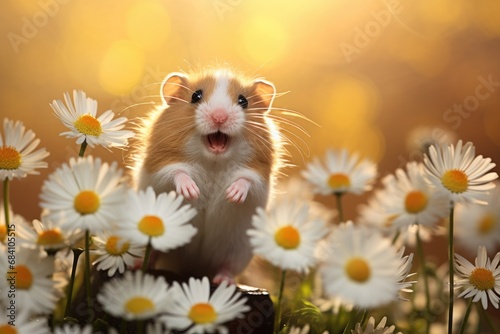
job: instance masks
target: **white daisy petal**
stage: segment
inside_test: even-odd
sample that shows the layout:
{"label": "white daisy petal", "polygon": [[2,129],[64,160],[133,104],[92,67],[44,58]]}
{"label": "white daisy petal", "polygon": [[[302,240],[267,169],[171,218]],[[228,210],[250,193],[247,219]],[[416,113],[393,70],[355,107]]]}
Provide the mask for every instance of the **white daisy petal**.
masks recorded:
{"label": "white daisy petal", "polygon": [[0,132],[0,180],[19,178],[25,177],[30,174],[40,174],[36,169],[47,167],[47,163],[42,160],[50,154],[43,148],[34,151],[41,140],[35,138],[35,134],[30,130],[27,131],[22,123],[18,121],[15,122],[4,118],[3,127],[3,131],[4,140]]}
{"label": "white daisy petal", "polygon": [[106,312],[117,317],[121,317],[127,320],[134,320],[151,319],[167,311],[170,298],[168,286],[163,277],[156,278],[141,271],[131,272],[127,270],[123,278],[117,278],[105,284],[97,296],[97,299]]}
{"label": "white daisy petal", "polygon": [[330,254],[335,254],[328,257],[320,269],[322,279],[325,291],[329,297],[339,298],[346,303],[362,308],[371,308],[383,305],[400,298],[399,293],[402,289],[407,289],[413,282],[404,282],[409,275],[413,256],[402,257],[402,252],[395,249],[391,244],[389,240],[374,232],[362,226],[355,227],[350,221],[339,226],[332,234],[328,242],[330,246]]}
{"label": "white daisy petal", "polygon": [[482,306],[486,311],[488,304],[488,300],[492,303],[495,308],[499,308],[499,298],[494,291],[500,282],[500,272],[498,269],[498,262],[497,257],[500,257],[500,253],[497,253],[492,263],[487,255],[486,247],[480,245],[477,250],[477,255],[474,266],[462,256],[455,254],[456,272],[462,279],[457,280],[456,284],[458,288],[462,287],[466,289],[458,296],[465,298],[473,298],[472,301],[475,302],[481,301]]}
{"label": "white daisy petal", "polygon": [[319,241],[326,235],[327,231],[324,222],[319,219],[310,220],[309,215],[309,206],[304,202],[283,200],[285,201],[277,202],[266,212],[261,209],[257,210],[252,222],[253,228],[247,231],[254,254],[261,256],[276,266],[284,270],[292,270],[300,272],[307,272],[316,262],[315,251]]}
{"label": "white daisy petal", "polygon": [[108,148],[113,147],[123,147],[127,145],[130,138],[134,136],[133,131],[122,130],[127,119],[124,116],[112,121],[114,114],[110,109],[97,118],[95,117],[97,112],[97,101],[87,97],[83,91],[73,90],[73,101],[72,103],[69,93],[64,93],[65,104],[59,100],[55,100],[50,104],[56,115],[70,131],[60,133],[68,138],[77,138],[77,144],[81,144],[85,142],[90,146],[100,145]]}
{"label": "white daisy petal", "polygon": [[495,165],[490,158],[484,158],[481,156],[474,157],[475,151],[473,144],[468,141],[464,146],[460,139],[456,146],[450,145],[446,146],[442,145],[438,147],[432,146],[429,149],[429,154],[424,155],[424,162],[429,179],[437,187],[449,193],[451,199],[454,203],[459,202],[475,202],[485,204],[484,197],[480,194],[494,186],[490,183],[499,177],[496,173],[489,172]]}
{"label": "white daisy petal", "polygon": [[[124,199],[125,187],[122,181],[122,170],[118,169],[116,162],[110,165],[101,162],[100,158],[94,159],[91,155],[85,158],[71,159],[69,165],[65,164],[56,170],[43,185],[40,197],[42,208],[48,209],[47,219],[62,222],[61,228],[88,230],[95,233],[110,227],[112,217],[116,216]],[[106,189],[100,193],[99,189]],[[105,183],[104,187],[101,182]]]}
{"label": "white daisy petal", "polygon": [[172,296],[172,300],[166,315],[161,316],[159,320],[165,323],[166,327],[176,330],[187,330],[187,333],[195,333],[212,332],[216,330],[221,333],[227,333],[228,329],[223,324],[234,319],[242,317],[244,313],[250,310],[250,307],[246,305],[246,298],[241,298],[241,293],[236,291],[234,286],[229,286],[225,283],[220,284],[210,297],[210,287],[208,278],[204,277],[202,280],[190,278],[188,283],[179,284],[175,282],[171,290]]}
{"label": "white daisy petal", "polygon": [[16,309],[29,312],[35,314],[49,314],[53,312],[60,297],[62,297],[62,292],[58,289],[63,287],[58,285],[53,278],[55,267],[54,258],[45,256],[36,249],[20,248],[16,253],[16,263],[14,269],[10,268],[7,259],[7,248],[2,252],[0,260],[0,272],[7,274],[7,279],[0,280],[0,304],[6,305],[9,303],[8,292],[10,283],[15,281],[16,287]]}
{"label": "white daisy petal", "polygon": [[314,158],[312,162],[308,164],[306,169],[302,173],[305,179],[314,186],[316,192],[325,195],[336,193],[348,193],[360,194],[371,189],[377,173],[376,167],[373,162],[366,160],[360,160],[356,154],[349,156],[346,149],[338,151],[328,150],[325,157],[326,165],[326,169],[318,158]]}
{"label": "white daisy petal", "polygon": [[196,215],[196,210],[188,204],[181,206],[182,202],[182,197],[175,194],[175,192],[163,193],[156,196],[152,187],[148,187],[145,191],[138,192],[131,190],[127,193],[127,198],[116,222],[118,234],[136,244],[146,246],[149,241],[154,249],[165,252],[184,245],[190,242],[193,236],[197,233],[197,229],[188,222]]}

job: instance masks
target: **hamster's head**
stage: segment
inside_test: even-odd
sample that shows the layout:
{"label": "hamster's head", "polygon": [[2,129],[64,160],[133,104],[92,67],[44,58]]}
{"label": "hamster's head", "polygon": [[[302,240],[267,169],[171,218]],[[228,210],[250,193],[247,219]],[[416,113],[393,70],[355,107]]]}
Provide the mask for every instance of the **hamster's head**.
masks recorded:
{"label": "hamster's head", "polygon": [[[275,86],[265,80],[245,78],[225,69],[206,71],[189,75],[178,73],[172,73],[164,80],[161,90],[163,103],[169,107],[169,113],[181,113],[184,118],[189,118],[194,124],[194,140],[201,144],[206,155],[223,155],[232,148],[236,142],[243,140],[253,132],[265,131],[266,127],[264,116],[269,110],[275,95]],[[248,126],[249,121],[256,124]],[[255,117],[258,113],[262,117]]]}

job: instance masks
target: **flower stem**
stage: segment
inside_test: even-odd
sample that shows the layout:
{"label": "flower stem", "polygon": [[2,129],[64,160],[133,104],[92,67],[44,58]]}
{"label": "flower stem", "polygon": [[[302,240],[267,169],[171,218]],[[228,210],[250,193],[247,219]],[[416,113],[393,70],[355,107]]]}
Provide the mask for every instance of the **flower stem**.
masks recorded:
{"label": "flower stem", "polygon": [[80,256],[83,251],[83,250],[79,248],[74,248],[76,249],[72,249],[73,253],[73,260],[72,269],[67,295],[67,300],[65,312],[65,317],[68,317],[70,312],[73,292],[76,273],[78,261]]}
{"label": "flower stem", "polygon": [[92,301],[91,280],[91,274],[90,253],[90,233],[88,229],[87,229],[85,233],[85,278],[86,290],[87,300],[88,310],[92,310],[93,306],[92,305]]}
{"label": "flower stem", "polygon": [[6,229],[6,236],[9,236],[10,217],[9,206],[9,179],[5,177],[3,185],[3,193],[4,203],[3,201],[4,209],[4,213]]}
{"label": "flower stem", "polygon": [[417,224],[416,242],[417,240],[417,249],[418,255],[420,259],[421,270],[424,284],[425,299],[426,317],[426,333],[429,333],[430,325],[428,315],[429,317],[431,313],[430,306],[430,295],[428,279],[426,265],[420,233],[421,226]]}
{"label": "flower stem", "polygon": [[87,143],[85,140],[81,145],[79,153],[79,157],[83,157],[88,144]]}
{"label": "flower stem", "polygon": [[459,334],[463,334],[467,323],[468,319],[472,306],[473,302],[472,303],[473,298],[469,298],[469,300],[466,311],[464,315],[464,316],[459,332]]}
{"label": "flower stem", "polygon": [[275,328],[274,333],[277,334],[279,333],[281,322],[281,305],[283,296],[284,284],[285,284],[286,270],[283,270],[279,289],[278,298],[276,309],[275,322]]}
{"label": "flower stem", "polygon": [[395,245],[401,233],[399,229],[398,229],[394,235],[392,241],[391,240],[391,245]]}
{"label": "flower stem", "polygon": [[339,222],[340,223],[344,222],[344,216],[342,204],[342,197],[343,193],[339,192],[336,192],[335,195],[336,199],[336,203],[338,212]]}
{"label": "flower stem", "polygon": [[148,269],[150,256],[152,248],[151,241],[151,236],[150,239],[146,247],[146,249],[143,263],[142,268],[142,272],[145,273],[146,273]]}
{"label": "flower stem", "polygon": [[449,298],[448,321],[448,334],[453,334],[452,326],[453,328],[453,317],[454,295],[454,235],[453,229],[454,219],[454,203],[452,202],[451,204],[449,220],[448,242],[449,248],[448,255],[449,259]]}

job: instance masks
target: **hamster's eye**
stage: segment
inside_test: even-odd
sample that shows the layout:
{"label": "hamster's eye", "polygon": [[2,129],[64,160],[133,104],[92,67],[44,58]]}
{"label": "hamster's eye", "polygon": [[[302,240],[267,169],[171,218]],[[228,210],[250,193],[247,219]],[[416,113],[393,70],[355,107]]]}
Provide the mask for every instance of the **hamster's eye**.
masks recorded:
{"label": "hamster's eye", "polygon": [[239,95],[238,98],[238,103],[241,107],[245,109],[246,108],[248,107],[248,101],[243,95]]}
{"label": "hamster's eye", "polygon": [[203,94],[202,90],[198,90],[194,92],[191,99],[191,103],[195,103],[199,102],[202,98]]}

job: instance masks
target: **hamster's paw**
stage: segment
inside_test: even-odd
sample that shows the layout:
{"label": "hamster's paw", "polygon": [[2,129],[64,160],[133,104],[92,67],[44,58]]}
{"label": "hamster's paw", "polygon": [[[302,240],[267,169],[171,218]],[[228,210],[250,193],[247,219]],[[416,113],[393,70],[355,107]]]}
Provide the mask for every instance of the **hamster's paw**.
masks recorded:
{"label": "hamster's paw", "polygon": [[235,280],[232,274],[226,270],[224,270],[220,272],[213,278],[212,283],[217,284],[217,285],[220,284],[225,281],[229,284],[227,285],[232,285],[236,284]]}
{"label": "hamster's paw", "polygon": [[198,198],[200,194],[199,188],[194,181],[190,176],[183,172],[179,172],[175,175],[174,180],[176,187],[176,192],[182,195],[185,199],[189,200],[193,200]]}
{"label": "hamster's paw", "polygon": [[250,186],[250,182],[247,180],[243,178],[238,178],[226,191],[226,199],[231,202],[236,203],[243,203],[247,197]]}

